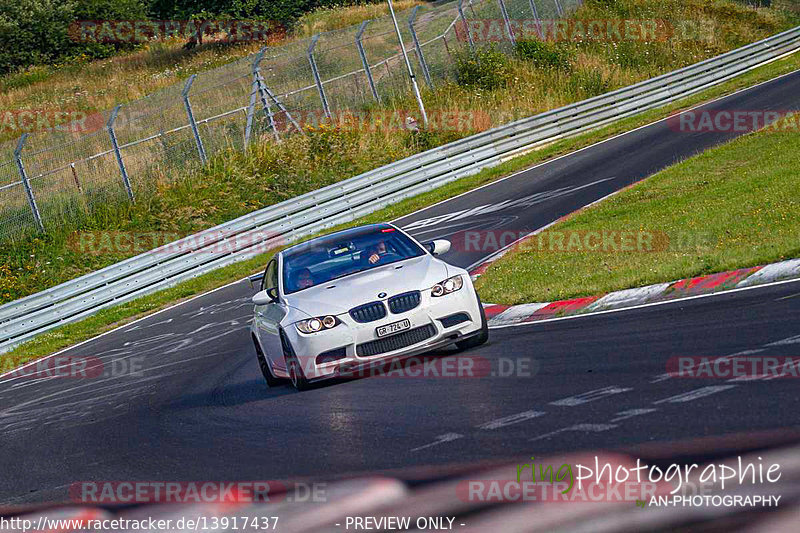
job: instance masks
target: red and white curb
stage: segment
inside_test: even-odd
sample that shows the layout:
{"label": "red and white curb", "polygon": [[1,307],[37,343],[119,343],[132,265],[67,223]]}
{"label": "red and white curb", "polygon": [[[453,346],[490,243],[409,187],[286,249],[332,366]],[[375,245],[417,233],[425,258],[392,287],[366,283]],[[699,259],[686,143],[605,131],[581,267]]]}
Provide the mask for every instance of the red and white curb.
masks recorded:
{"label": "red and white curb", "polygon": [[[490,326],[499,326],[527,322],[533,322],[552,318],[632,307],[652,303],[746,287],[786,280],[800,277],[800,258],[767,265],[735,270],[642,287],[618,291],[599,296],[593,296],[553,302],[529,303],[512,306],[493,304],[483,304]],[[473,277],[477,277],[485,272],[490,264],[502,255],[502,253],[475,268],[470,273]]]}

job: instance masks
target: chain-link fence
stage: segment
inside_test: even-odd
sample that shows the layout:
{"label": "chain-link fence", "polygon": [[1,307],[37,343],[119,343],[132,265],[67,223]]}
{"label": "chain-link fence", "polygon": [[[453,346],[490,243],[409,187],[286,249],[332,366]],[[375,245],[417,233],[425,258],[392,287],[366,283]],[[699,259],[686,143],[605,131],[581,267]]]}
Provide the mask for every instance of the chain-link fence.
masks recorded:
{"label": "chain-link fence", "polygon": [[[391,17],[386,16],[351,27],[264,49],[253,55],[189,78],[183,83],[91,117],[95,128],[64,127],[24,135],[18,140],[0,144],[0,240],[12,239],[37,231],[53,231],[76,224],[89,213],[150,194],[159,181],[203,163],[224,149],[246,150],[249,142],[278,140],[285,132],[300,131],[309,118],[327,119],[339,113],[369,109],[407,96],[412,87]],[[497,41],[506,52],[519,34],[520,22],[553,19],[578,6],[581,0],[460,0],[443,4],[422,6],[396,13],[400,32],[416,78],[432,89],[455,76],[455,56],[483,44],[473,37],[473,29],[500,25],[506,37]]]}

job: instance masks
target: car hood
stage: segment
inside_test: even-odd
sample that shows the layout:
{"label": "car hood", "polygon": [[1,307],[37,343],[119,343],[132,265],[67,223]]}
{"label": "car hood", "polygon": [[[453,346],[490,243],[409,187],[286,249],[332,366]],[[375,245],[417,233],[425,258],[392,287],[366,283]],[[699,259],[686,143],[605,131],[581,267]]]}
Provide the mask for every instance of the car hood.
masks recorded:
{"label": "car hood", "polygon": [[448,277],[448,272],[456,270],[442,261],[427,254],[422,256],[391,264],[330,281],[285,297],[288,305],[311,316],[346,313],[352,308],[362,304],[381,299],[377,295],[384,291],[388,297],[408,291],[426,289]]}

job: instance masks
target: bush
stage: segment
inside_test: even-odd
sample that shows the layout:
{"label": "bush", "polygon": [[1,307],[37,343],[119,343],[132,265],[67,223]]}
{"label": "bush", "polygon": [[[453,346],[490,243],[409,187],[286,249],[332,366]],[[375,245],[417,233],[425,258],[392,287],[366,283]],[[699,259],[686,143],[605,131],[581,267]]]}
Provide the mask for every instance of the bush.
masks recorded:
{"label": "bush", "polygon": [[464,53],[456,57],[456,82],[460,85],[466,87],[473,87],[490,90],[505,86],[510,76],[510,66],[507,56],[493,45],[478,50],[473,54]]}
{"label": "bush", "polygon": [[540,68],[564,70],[570,70],[572,65],[572,51],[555,43],[545,42],[534,40],[519,40],[516,44],[514,52],[518,58],[532,62],[536,66]]}
{"label": "bush", "polygon": [[124,44],[84,43],[70,38],[69,24],[78,20],[128,20],[145,18],[146,11],[141,0],[78,0],[74,2],[60,2],[56,0],[4,0],[0,5],[0,74],[31,65],[51,63],[56,61],[83,56],[90,58],[107,57],[118,50],[132,47]]}
{"label": "bush", "polygon": [[17,67],[50,61],[66,53],[69,48],[67,29],[72,19],[73,5],[55,0],[10,0],[0,4],[0,73],[5,73]]}

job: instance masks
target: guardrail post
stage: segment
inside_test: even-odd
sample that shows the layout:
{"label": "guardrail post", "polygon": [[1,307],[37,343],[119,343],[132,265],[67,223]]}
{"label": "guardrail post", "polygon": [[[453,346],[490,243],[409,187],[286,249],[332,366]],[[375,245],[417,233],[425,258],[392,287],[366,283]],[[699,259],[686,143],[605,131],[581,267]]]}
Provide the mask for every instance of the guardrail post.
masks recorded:
{"label": "guardrail post", "polygon": [[464,29],[466,33],[469,45],[472,52],[475,52],[475,45],[471,33],[463,8],[463,0],[458,0],[458,10]]}
{"label": "guardrail post", "polygon": [[364,69],[374,98],[378,102],[380,102],[380,98],[375,85],[371,70],[362,41],[363,34],[370,20],[364,20],[362,23],[356,35],[355,40],[362,63]]}
{"label": "guardrail post", "polygon": [[327,118],[331,118],[330,111],[324,89],[313,53],[321,34],[317,34],[312,37],[307,53],[313,76],[318,89],[319,94],[322,104],[324,113]]}
{"label": "guardrail post", "polygon": [[538,35],[539,35],[540,39],[544,40],[544,33],[536,4],[534,0],[529,0],[530,7],[535,23]]}
{"label": "guardrail post", "polygon": [[433,87],[428,67],[424,57],[422,49],[414,27],[415,18],[420,6],[415,6],[412,10],[408,20],[408,24],[420,64],[427,85],[431,88]]}
{"label": "guardrail post", "polygon": [[131,186],[124,162],[122,158],[114,128],[114,123],[122,106],[123,105],[117,105],[112,111],[107,124],[107,128],[109,135],[120,171],[125,188],[131,202],[135,202],[134,194]]}
{"label": "guardrail post", "polygon": [[182,92],[182,97],[189,121],[195,140],[199,156],[204,165],[207,161],[206,154],[193,112],[189,98],[189,94],[192,85],[197,75],[191,75],[187,81]]}
{"label": "guardrail post", "polygon": [[554,0],[554,2],[558,16],[561,17],[564,15],[564,11],[562,6],[559,0]]}
{"label": "guardrail post", "polygon": [[26,193],[29,205],[33,214],[34,219],[38,228],[41,232],[45,231],[37,204],[35,198],[34,193],[28,179],[22,159],[22,151],[29,133],[24,133],[20,138],[16,148],[14,151],[14,157],[24,189]]}
{"label": "guardrail post", "polygon": [[515,37],[511,26],[511,22],[508,14],[504,0],[498,0],[501,11],[505,24],[508,36],[512,45],[516,45]]}

